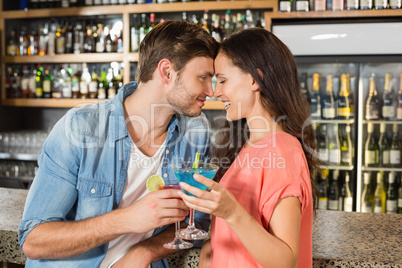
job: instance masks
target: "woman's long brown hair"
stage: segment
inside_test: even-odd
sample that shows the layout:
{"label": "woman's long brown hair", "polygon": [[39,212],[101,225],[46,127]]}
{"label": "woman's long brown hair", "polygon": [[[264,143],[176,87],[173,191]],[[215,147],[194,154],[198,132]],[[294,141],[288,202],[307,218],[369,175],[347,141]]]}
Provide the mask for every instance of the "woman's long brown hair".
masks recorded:
{"label": "woman's long brown hair", "polygon": [[[254,79],[260,86],[260,97],[262,105],[285,132],[294,136],[298,139],[302,146],[308,164],[313,192],[314,208],[317,201],[318,192],[314,182],[320,163],[315,152],[316,150],[315,135],[310,118],[310,111],[307,102],[301,92],[297,64],[290,50],[273,34],[261,28],[252,28],[238,33],[225,40],[221,44],[219,53],[222,53],[230,59],[232,63],[246,73],[250,73]],[[229,167],[228,162],[233,163],[239,152],[250,136],[245,118],[234,122],[226,122],[225,128],[231,131],[221,131],[222,135],[218,142],[219,148],[214,151],[214,159],[226,159],[225,163],[219,162],[220,168],[215,178],[218,182]],[[261,78],[258,69],[262,74]]]}

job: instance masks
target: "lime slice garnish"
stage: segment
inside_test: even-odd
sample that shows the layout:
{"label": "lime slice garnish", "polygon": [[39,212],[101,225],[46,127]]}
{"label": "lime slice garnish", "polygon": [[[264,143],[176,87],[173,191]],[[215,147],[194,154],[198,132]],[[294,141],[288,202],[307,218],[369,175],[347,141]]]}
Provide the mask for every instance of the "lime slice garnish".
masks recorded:
{"label": "lime slice garnish", "polygon": [[198,168],[198,166],[200,156],[200,152],[198,151],[197,151],[193,165],[194,166],[191,168],[196,169]]}
{"label": "lime slice garnish", "polygon": [[159,185],[164,185],[164,181],[162,177],[158,175],[152,175],[147,179],[146,184],[147,189],[151,192],[155,191],[159,189]]}

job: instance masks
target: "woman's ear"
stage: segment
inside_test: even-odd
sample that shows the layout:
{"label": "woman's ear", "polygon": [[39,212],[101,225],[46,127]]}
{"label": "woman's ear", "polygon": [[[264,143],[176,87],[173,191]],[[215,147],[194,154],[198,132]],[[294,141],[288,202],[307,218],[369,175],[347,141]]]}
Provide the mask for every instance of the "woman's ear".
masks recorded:
{"label": "woman's ear", "polygon": [[169,59],[163,58],[165,59],[160,60],[158,64],[158,72],[159,76],[164,83],[168,83],[171,81],[172,77],[172,73],[173,67],[171,62]]}
{"label": "woman's ear", "polygon": [[[258,91],[260,90],[260,86],[257,81],[253,78],[252,79],[252,90],[254,91]],[[257,68],[256,70],[261,81],[263,80],[263,74],[261,70]]]}

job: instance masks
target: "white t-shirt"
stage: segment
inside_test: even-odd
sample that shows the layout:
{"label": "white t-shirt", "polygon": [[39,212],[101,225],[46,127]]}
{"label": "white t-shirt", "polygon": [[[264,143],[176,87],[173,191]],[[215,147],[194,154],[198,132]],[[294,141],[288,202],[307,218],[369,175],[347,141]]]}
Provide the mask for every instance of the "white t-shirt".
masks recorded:
{"label": "white t-shirt", "polygon": [[[133,142],[132,145],[129,164],[127,172],[127,181],[126,186],[119,208],[123,208],[128,206],[141,198],[149,192],[146,187],[146,181],[149,176],[157,174],[161,175],[161,170],[163,154],[166,144],[166,140],[152,157],[149,157],[143,154]],[[106,255],[100,266],[102,268],[110,267],[127,253],[132,246],[152,236],[153,230],[146,233],[137,234],[133,233],[122,235],[109,242],[108,250]]]}

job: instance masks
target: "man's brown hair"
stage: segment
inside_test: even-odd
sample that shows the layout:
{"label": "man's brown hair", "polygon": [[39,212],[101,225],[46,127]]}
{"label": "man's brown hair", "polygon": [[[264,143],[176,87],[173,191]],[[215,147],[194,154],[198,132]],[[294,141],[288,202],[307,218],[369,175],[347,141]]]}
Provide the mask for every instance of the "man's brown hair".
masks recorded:
{"label": "man's brown hair", "polygon": [[187,62],[195,57],[207,57],[215,59],[220,44],[205,30],[191,23],[179,21],[170,21],[158,24],[155,28],[148,33],[140,44],[138,66],[136,81],[145,83],[152,79],[153,72],[157,68],[159,61],[165,58],[170,60],[173,64],[174,71],[180,72]]}

